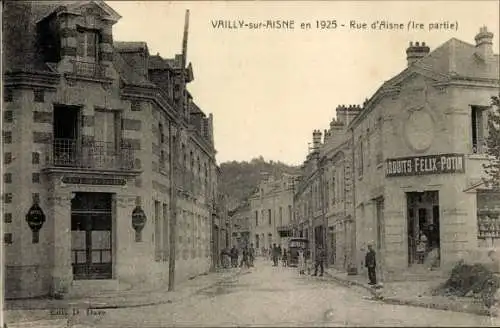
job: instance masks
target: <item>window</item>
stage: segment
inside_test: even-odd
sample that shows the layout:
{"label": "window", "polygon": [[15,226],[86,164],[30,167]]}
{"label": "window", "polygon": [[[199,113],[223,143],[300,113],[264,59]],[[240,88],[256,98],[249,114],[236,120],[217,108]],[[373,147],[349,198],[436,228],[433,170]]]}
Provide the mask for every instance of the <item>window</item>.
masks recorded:
{"label": "window", "polygon": [[40,183],[40,173],[32,173],[32,182],[35,183]]}
{"label": "window", "polygon": [[268,209],[268,224],[271,225],[272,225],[272,210],[270,209]]}
{"label": "window", "polygon": [[472,153],[483,153],[485,150],[485,146],[484,123],[483,113],[485,112],[483,107],[476,106],[472,106],[471,111],[471,121]]}
{"label": "window", "polygon": [[140,101],[135,100],[131,102],[131,111],[141,111],[141,105]]}
{"label": "window", "polygon": [[283,218],[282,207],[279,207],[279,225],[282,226],[283,224]]}
{"label": "window", "polygon": [[289,220],[291,223],[292,219],[292,206],[290,205],[288,205],[288,214]]}
{"label": "window", "polygon": [[164,143],[165,139],[164,137],[163,126],[160,122],[158,127],[159,131],[159,141],[160,145]]}
{"label": "window", "polygon": [[33,152],[32,155],[32,164],[39,164],[40,162],[40,154],[37,152]]}
{"label": "window", "polygon": [[12,161],[12,153],[8,152],[7,152],[5,153],[4,154],[4,164],[10,164]]}
{"label": "window", "polygon": [[39,90],[34,90],[34,102],[43,103],[44,101],[44,90],[38,89]]}
{"label": "window", "polygon": [[161,150],[160,153],[160,165],[159,165],[161,169],[165,169],[165,151]]}
{"label": "window", "polygon": [[97,60],[98,38],[98,34],[94,31],[90,30],[86,30],[80,29],[77,36],[77,56],[78,60],[89,62],[96,62]]}
{"label": "window", "polygon": [[369,168],[371,160],[371,155],[370,138],[370,130],[368,127],[366,134],[367,135],[366,139],[366,143],[367,159],[366,161]]}
{"label": "window", "polygon": [[4,183],[12,183],[12,173],[4,173]]}
{"label": "window", "polygon": [[255,226],[258,226],[258,211],[255,211]]}
{"label": "window", "polygon": [[4,244],[12,244],[13,242],[12,233],[4,233]]}
{"label": "window", "polygon": [[13,100],[13,90],[11,89],[4,89],[4,102],[12,102]]}
{"label": "window", "polygon": [[332,205],[336,203],[336,190],[337,186],[336,181],[336,172],[334,172],[333,175],[331,183],[332,193]]}
{"label": "window", "polygon": [[363,156],[364,158],[363,140],[361,138],[358,143],[358,176],[360,176],[360,178],[363,174],[364,165],[364,161]]}
{"label": "window", "polygon": [[13,120],[13,111],[4,111],[4,122],[7,123],[11,123]]}
{"label": "window", "polygon": [[12,213],[4,213],[4,223],[12,223]]}
{"label": "window", "polygon": [[11,144],[12,142],[12,132],[10,131],[3,131],[3,140],[4,144]]}

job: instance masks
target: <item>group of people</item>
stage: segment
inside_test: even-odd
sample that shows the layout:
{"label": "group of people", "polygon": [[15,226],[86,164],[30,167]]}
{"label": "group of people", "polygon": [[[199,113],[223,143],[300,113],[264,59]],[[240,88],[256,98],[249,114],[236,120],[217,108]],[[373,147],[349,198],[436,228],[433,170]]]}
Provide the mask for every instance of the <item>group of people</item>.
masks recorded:
{"label": "group of people", "polygon": [[288,266],[288,252],[286,248],[282,250],[281,245],[279,245],[273,244],[273,246],[271,250],[271,257],[273,262],[273,266],[278,266],[279,262],[282,261],[283,265],[284,266]]}
{"label": "group of people", "polygon": [[244,267],[248,268],[253,267],[254,263],[255,255],[255,251],[252,243],[249,248],[246,244],[241,249],[241,259],[239,262],[240,256],[240,251],[237,247],[233,245],[231,249],[226,248],[221,251],[221,264],[223,268],[228,268],[230,261],[230,266],[234,268],[240,267]]}
{"label": "group of people", "polygon": [[[318,269],[320,269],[320,273],[319,276],[323,276],[324,272],[324,263],[326,259],[326,253],[322,246],[320,245],[316,248],[316,252],[314,262],[314,272],[313,276],[318,276]],[[298,269],[300,275],[306,274],[306,270],[310,272],[307,261],[310,257],[309,250],[302,248],[298,249]]]}

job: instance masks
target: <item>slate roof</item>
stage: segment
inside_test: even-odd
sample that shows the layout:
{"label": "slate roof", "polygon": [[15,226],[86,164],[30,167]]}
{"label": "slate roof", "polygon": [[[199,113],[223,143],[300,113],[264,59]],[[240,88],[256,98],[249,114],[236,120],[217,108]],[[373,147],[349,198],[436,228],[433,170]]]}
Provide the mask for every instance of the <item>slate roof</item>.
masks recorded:
{"label": "slate roof", "polygon": [[499,79],[499,55],[495,53],[493,60],[485,61],[478,57],[475,53],[476,49],[475,45],[465,42],[455,38],[452,38],[431,52],[425,57],[419,60],[417,64],[429,69],[437,73],[449,75],[454,73],[460,76],[471,78]]}
{"label": "slate roof", "polygon": [[138,42],[132,42],[114,41],[113,43],[113,47],[119,52],[123,53],[130,52],[141,52],[145,51],[148,52],[147,42],[136,41]]}

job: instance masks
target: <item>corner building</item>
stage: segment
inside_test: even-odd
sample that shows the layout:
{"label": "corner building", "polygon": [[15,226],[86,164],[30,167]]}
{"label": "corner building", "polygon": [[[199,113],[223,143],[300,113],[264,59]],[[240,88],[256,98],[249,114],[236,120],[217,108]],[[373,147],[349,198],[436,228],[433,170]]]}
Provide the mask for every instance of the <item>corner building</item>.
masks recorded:
{"label": "corner building", "polygon": [[[493,34],[484,27],[480,29],[473,44],[453,38],[431,51],[425,43],[411,43],[406,50],[408,65],[403,71],[386,82],[361,106],[347,106],[347,111],[355,114],[353,119],[346,122],[345,132],[335,135],[333,122],[320,148],[318,172],[341,171],[352,174],[341,179],[346,193],[345,214],[338,207],[332,214],[349,222],[350,228],[341,233],[335,223],[331,236],[351,233],[328,244],[328,251],[336,263],[340,254],[348,258],[343,266],[347,270],[364,272],[364,254],[369,243],[375,244],[379,274],[385,280],[404,279],[414,275],[444,275],[460,258],[482,260],[488,247],[498,246],[499,235],[500,194],[488,188],[483,166],[489,160],[486,154],[487,116],[491,106],[491,97],[499,94],[499,56],[492,51]],[[416,245],[421,231],[428,239],[424,263],[417,258]],[[323,188],[322,199],[331,199],[331,176],[330,187]],[[338,161],[342,146],[351,162]],[[428,270],[430,256],[437,258],[432,270]],[[323,203],[325,213],[330,213],[329,206]],[[346,163],[349,170],[340,169]],[[328,221],[328,225],[338,221],[333,219]]]}
{"label": "corner building", "polygon": [[4,191],[2,196],[4,225],[5,295],[8,299],[60,294],[86,294],[98,291],[166,287],[169,280],[169,263],[175,263],[175,283],[209,270],[210,264],[211,219],[217,178],[211,114],[207,117],[195,103],[185,87],[193,78],[191,64],[184,68],[182,54],[170,59],[150,55],[145,42],[113,42],[112,27],[121,17],[101,0],[74,2],[5,2],[4,7],[3,175]]}

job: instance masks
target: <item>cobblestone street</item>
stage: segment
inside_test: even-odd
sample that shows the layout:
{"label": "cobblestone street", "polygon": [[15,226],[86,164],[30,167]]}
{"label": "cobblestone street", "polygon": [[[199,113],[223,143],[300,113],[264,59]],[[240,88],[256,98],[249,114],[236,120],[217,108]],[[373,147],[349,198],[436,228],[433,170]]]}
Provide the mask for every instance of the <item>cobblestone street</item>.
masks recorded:
{"label": "cobblestone street", "polygon": [[[98,316],[84,320],[73,327],[128,327],[211,326],[376,326],[495,326],[489,317],[470,314],[397,305],[390,305],[371,300],[359,289],[342,287],[327,277],[300,276],[294,268],[273,267],[270,262],[260,259],[252,269],[242,269],[241,275],[231,276],[207,287],[199,289],[193,296],[166,304],[151,306],[129,308],[107,309]],[[25,322],[24,327],[36,327]]]}

